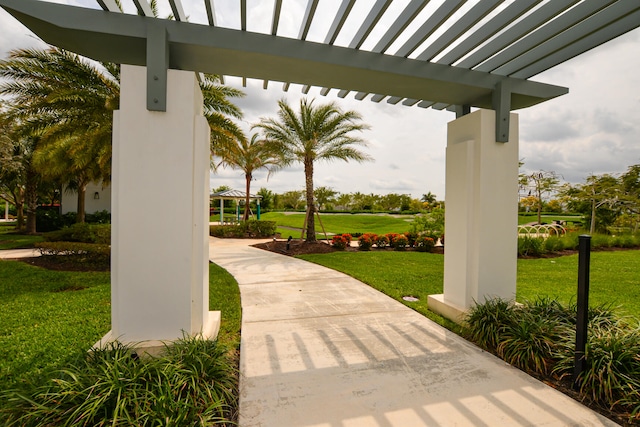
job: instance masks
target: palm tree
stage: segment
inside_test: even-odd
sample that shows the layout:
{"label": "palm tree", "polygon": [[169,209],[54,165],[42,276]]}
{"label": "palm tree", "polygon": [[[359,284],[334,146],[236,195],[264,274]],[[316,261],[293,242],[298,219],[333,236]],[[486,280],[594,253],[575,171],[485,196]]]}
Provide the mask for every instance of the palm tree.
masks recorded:
{"label": "palm tree", "polygon": [[[23,131],[39,138],[39,148],[34,154],[35,165],[46,178],[60,180],[68,187],[78,191],[77,222],[84,222],[84,206],[86,185],[92,181],[101,181],[108,185],[111,175],[111,150],[113,111],[119,108],[119,65],[110,63],[96,63],[56,47],[45,49],[24,49],[12,51],[8,59],[0,62],[0,76],[7,80],[0,84],[0,93],[11,96],[15,107],[12,112],[22,123]],[[242,92],[218,84],[218,76],[206,76],[201,83],[204,101],[204,112],[211,128],[212,142],[234,138],[243,134],[227,116],[240,118],[243,113],[227,98],[241,96]]]}
{"label": "palm tree", "polygon": [[113,64],[96,64],[59,48],[51,47],[47,49],[22,49],[11,52],[8,59],[0,63],[0,76],[9,79],[0,86],[0,92],[14,97],[14,113],[22,122],[22,131],[39,139],[39,147],[34,153],[34,165],[45,179],[59,179],[68,187],[75,187],[78,193],[77,222],[84,222],[84,205],[86,185],[91,181],[109,182],[111,171],[111,137],[113,112],[119,106],[119,67]]}
{"label": "palm tree", "polygon": [[245,137],[234,139],[218,140],[213,149],[213,154],[221,159],[217,166],[221,165],[228,166],[234,169],[239,169],[243,171],[245,175],[245,183],[246,195],[243,219],[245,221],[249,219],[250,186],[254,171],[263,168],[269,169],[269,175],[279,169],[281,160],[276,154],[268,142],[259,138],[259,134],[253,134],[249,141]]}
{"label": "palm tree", "polygon": [[299,113],[294,112],[285,100],[279,101],[278,119],[262,119],[260,123],[253,126],[262,130],[266,139],[274,144],[275,148],[283,160],[283,166],[299,161],[304,165],[307,209],[307,219],[306,238],[307,242],[316,240],[314,215],[315,211],[313,175],[315,162],[321,160],[328,161],[337,160],[355,160],[359,162],[373,160],[370,156],[357,149],[357,146],[367,146],[365,141],[352,135],[351,133],[368,129],[367,125],[360,123],[361,117],[357,112],[351,111],[344,112],[334,103],[314,106],[314,100],[301,99]]}

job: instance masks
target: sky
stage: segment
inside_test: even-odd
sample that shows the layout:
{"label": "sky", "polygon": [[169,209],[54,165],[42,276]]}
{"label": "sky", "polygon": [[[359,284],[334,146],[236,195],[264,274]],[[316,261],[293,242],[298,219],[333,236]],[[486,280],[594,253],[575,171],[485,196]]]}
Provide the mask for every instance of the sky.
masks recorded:
{"label": "sky", "polygon": [[[581,183],[591,174],[622,174],[631,165],[640,163],[640,28],[618,38],[536,76],[531,80],[568,87],[569,94],[517,112],[520,120],[520,158],[524,163],[520,172],[553,171],[560,175],[562,182]],[[307,95],[302,94],[300,85],[293,85],[284,93],[281,83],[271,82],[267,90],[263,90],[263,82],[249,80],[244,88],[240,78],[227,77],[225,83],[243,90],[247,96],[234,102],[245,112],[241,125],[249,135],[251,126],[262,118],[277,117],[277,100],[283,99],[296,108],[301,97],[315,98],[315,103],[336,102],[341,109],[358,111],[370,129],[359,135],[369,143],[365,150],[375,161],[366,163],[344,162],[321,163],[316,166],[314,177],[315,187],[327,186],[340,193],[409,194],[417,198],[430,191],[443,201],[445,195],[445,156],[447,123],[456,118],[452,112],[389,104],[384,100],[379,103],[355,100],[352,93],[343,99],[337,98],[337,90],[331,90],[327,96],[320,95],[320,88],[312,88]],[[0,8],[0,58],[6,58],[9,51],[18,48],[46,46],[39,39],[6,12]],[[267,171],[257,171],[252,182],[252,194],[263,186],[276,193],[304,189],[304,173],[301,165],[295,165],[267,177]],[[296,37],[307,0],[284,0],[278,36]],[[248,31],[268,32],[274,0],[248,0]],[[307,39],[311,41],[322,41],[340,2],[336,0],[321,0]],[[217,25],[232,28],[240,28],[239,2],[235,0],[215,0]],[[226,168],[211,176],[211,187],[227,186],[244,191],[243,172]],[[359,0],[335,43],[341,47],[348,44],[358,27],[357,19],[364,15],[358,9],[367,1]],[[190,22],[205,23],[206,19],[203,0],[182,0]],[[383,18],[363,45],[363,49],[371,48],[391,21]],[[94,8],[99,8],[94,0],[48,0],[54,2]],[[393,11],[402,9],[409,0],[395,0],[386,13],[393,20]],[[167,16],[170,12],[167,0],[159,0],[160,16]],[[122,0],[126,12],[134,13],[133,3],[129,0]],[[440,0],[433,0],[429,5],[436,5]],[[400,39],[389,50],[397,48]]]}

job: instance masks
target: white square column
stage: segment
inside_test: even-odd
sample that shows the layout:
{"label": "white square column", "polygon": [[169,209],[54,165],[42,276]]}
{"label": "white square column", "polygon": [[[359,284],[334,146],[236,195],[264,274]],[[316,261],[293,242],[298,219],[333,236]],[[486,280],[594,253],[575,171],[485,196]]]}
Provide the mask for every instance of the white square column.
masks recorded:
{"label": "white square column", "polygon": [[168,70],[167,112],[153,112],[146,109],[146,67],[122,65],[120,110],[115,112],[113,134],[111,302],[112,306],[112,331],[101,341],[114,340],[133,342],[148,341],[142,346],[154,346],[159,341],[172,341],[186,334],[202,334],[207,338],[216,337],[219,326],[219,312],[209,313],[208,247],[209,215],[209,126],[202,112],[204,102],[194,72]]}
{"label": "white square column", "polygon": [[518,114],[510,114],[509,142],[496,142],[494,110],[479,110],[449,123],[446,156],[444,295],[430,295],[428,301],[429,308],[452,320],[459,322],[463,314],[477,302],[482,304],[486,298],[497,297],[515,300],[517,263],[517,214],[518,192]]}

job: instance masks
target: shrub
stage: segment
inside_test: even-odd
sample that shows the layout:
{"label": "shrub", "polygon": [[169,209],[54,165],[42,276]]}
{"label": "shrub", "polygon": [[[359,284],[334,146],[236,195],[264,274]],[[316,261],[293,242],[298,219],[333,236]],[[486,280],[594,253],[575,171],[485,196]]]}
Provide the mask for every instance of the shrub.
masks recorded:
{"label": "shrub", "polygon": [[75,242],[68,242],[62,241],[60,242],[42,242],[35,245],[35,246],[43,256],[74,255],[84,255],[90,258],[95,258],[110,257],[110,245]]}
{"label": "shrub", "polygon": [[435,242],[433,238],[431,237],[424,236],[420,236],[416,239],[415,244],[416,250],[420,252],[432,252],[432,251],[435,246]]}
{"label": "shrub", "polygon": [[368,233],[364,233],[366,234],[361,235],[358,239],[359,250],[364,251],[369,251],[371,248],[377,236],[374,234]]}
{"label": "shrub", "polygon": [[174,426],[223,424],[225,420],[230,421],[236,408],[236,397],[237,384],[235,368],[229,358],[227,349],[213,341],[187,338],[176,342],[159,357],[136,357],[133,349],[118,343],[91,352],[68,368],[52,374],[47,382],[39,386],[29,386],[23,391],[10,390],[1,393],[4,401],[8,402],[3,409],[5,426],[98,425],[170,425]]}
{"label": "shrub", "polygon": [[540,317],[531,312],[526,307],[522,309],[514,308],[515,314],[512,320],[501,328],[498,344],[496,350],[497,354],[507,362],[527,372],[547,375],[554,366],[553,356],[555,352],[555,346],[562,336],[567,334],[568,328],[550,317]]}
{"label": "shrub", "polygon": [[238,224],[230,225],[211,225],[208,233],[212,236],[222,238],[238,238],[251,237],[264,238],[274,236],[276,229],[276,221],[267,221],[249,220]]}
{"label": "shrub", "polygon": [[392,245],[395,251],[402,251],[406,249],[407,246],[409,246],[409,240],[405,235],[401,234],[398,234],[393,241]]}
{"label": "shrub", "polygon": [[347,241],[347,245],[351,245],[350,244],[352,240],[352,235],[348,233],[343,233],[342,236]]}
{"label": "shrub", "polygon": [[334,235],[332,238],[332,246],[337,249],[340,250],[345,250],[348,244],[348,242],[346,238],[342,235]]}
{"label": "shrub", "polygon": [[533,237],[526,236],[518,238],[518,256],[541,256],[544,252],[544,239],[540,237]]}
{"label": "shrub", "polygon": [[564,248],[563,238],[561,237],[555,236],[551,236],[544,240],[544,251],[547,252],[555,252],[562,251]]}
{"label": "shrub", "polygon": [[58,242],[63,241],[70,242],[93,243],[106,245],[110,245],[111,229],[110,224],[97,224],[77,223],[70,226],[54,231],[46,233],[44,236],[45,241],[54,242]]}
{"label": "shrub", "polygon": [[418,233],[413,231],[409,232],[405,232],[404,235],[407,238],[408,242],[408,246],[413,247],[415,246],[416,239],[418,238]]}
{"label": "shrub", "polygon": [[469,310],[465,320],[468,327],[471,339],[484,349],[490,351],[495,351],[499,344],[502,329],[514,322],[514,317],[511,303],[502,299],[497,298],[495,299],[485,300],[484,304],[476,304]]}
{"label": "shrub", "polygon": [[274,235],[276,231],[277,226],[275,221],[250,220],[242,223],[240,225],[245,227],[247,233],[252,237],[257,237],[261,238],[266,237],[270,237]]}
{"label": "shrub", "polygon": [[376,237],[375,243],[378,248],[382,249],[386,248],[389,244],[389,240],[387,236],[384,235],[380,235]]}

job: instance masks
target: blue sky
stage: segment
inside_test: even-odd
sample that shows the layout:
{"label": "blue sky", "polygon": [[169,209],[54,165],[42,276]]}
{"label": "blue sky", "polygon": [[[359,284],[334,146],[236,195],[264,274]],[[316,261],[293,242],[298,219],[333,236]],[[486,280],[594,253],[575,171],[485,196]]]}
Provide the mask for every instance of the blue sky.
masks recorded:
{"label": "blue sky", "polygon": [[[555,171],[568,182],[581,182],[590,174],[625,172],[628,166],[640,163],[640,72],[640,30],[635,30],[537,76],[533,80],[569,87],[570,94],[518,112],[520,116],[520,158],[524,160],[523,172],[539,170]],[[315,186],[328,186],[342,193],[360,192],[381,194],[392,193],[410,194],[416,198],[430,190],[443,200],[444,190],[446,131],[447,123],[455,118],[453,113],[369,101],[355,101],[352,94],[343,99],[337,98],[335,89],[323,98],[317,89],[312,89],[307,96],[316,98],[316,102],[336,101],[344,110],[357,110],[372,128],[361,135],[370,143],[367,151],[376,161],[362,164],[338,162],[317,165],[315,176]],[[292,85],[288,92],[283,92],[281,84],[271,83],[268,90],[262,90],[262,81],[249,81],[246,88],[242,88],[240,78],[228,78],[227,83],[243,90],[248,95],[237,103],[246,114],[242,125],[247,129],[261,118],[276,116],[278,99],[284,99],[296,106],[302,94],[300,86]],[[44,45],[15,19],[0,9],[0,57],[4,58],[11,49]],[[253,192],[264,186],[277,193],[304,188],[304,175],[299,165],[272,175],[267,182],[266,171],[258,172],[252,186]],[[273,0],[248,0],[249,31],[264,31],[268,26]],[[307,1],[293,0],[284,3],[279,35],[295,37],[299,20]],[[238,1],[216,0],[218,25],[239,29]],[[211,187],[226,185],[238,189],[244,189],[243,173],[224,168],[211,177]],[[191,22],[205,22],[203,0],[182,0]],[[326,33],[329,20],[317,15],[308,38],[319,42]],[[357,26],[347,24],[335,44],[347,44]],[[95,0],[59,0],[55,2],[97,8]],[[319,13],[331,13],[338,1],[320,1]],[[169,14],[168,1],[160,0],[161,15]],[[382,20],[370,36],[372,40],[385,28]],[[393,6],[400,8],[409,0],[395,0]],[[122,0],[129,13],[133,11],[130,0]]]}

